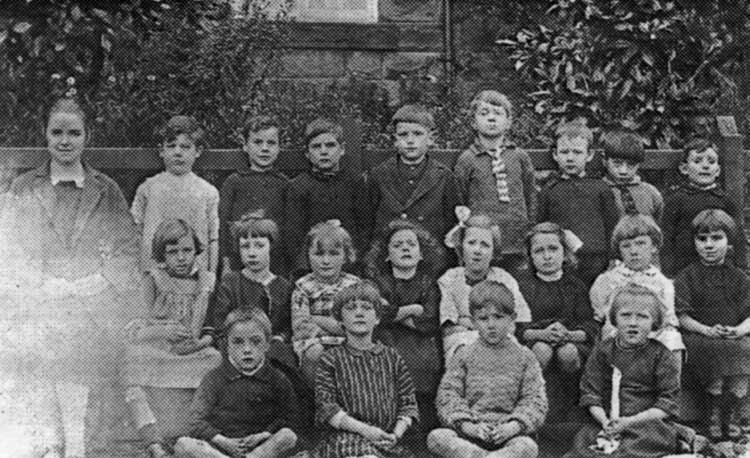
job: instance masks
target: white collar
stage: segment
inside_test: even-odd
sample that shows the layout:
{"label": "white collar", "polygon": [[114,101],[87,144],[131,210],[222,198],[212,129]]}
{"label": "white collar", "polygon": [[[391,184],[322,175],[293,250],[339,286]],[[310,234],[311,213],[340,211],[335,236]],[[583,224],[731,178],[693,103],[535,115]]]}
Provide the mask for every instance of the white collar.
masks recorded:
{"label": "white collar", "polygon": [[61,182],[69,181],[73,181],[77,188],[83,188],[85,179],[85,173],[82,165],[80,162],[73,170],[63,170],[52,161],[50,164],[50,180],[52,185],[54,186]]}

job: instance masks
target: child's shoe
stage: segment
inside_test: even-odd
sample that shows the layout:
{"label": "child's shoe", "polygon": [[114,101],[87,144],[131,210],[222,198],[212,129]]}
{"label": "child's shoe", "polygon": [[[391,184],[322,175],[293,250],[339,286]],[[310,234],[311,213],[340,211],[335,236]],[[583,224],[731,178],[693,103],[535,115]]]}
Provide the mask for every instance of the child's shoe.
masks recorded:
{"label": "child's shoe", "polygon": [[730,440],[735,441],[739,440],[742,436],[742,429],[740,425],[742,421],[740,412],[740,408],[738,403],[732,403],[730,409],[729,416],[726,427],[727,436]]}
{"label": "child's shoe", "polygon": [[161,443],[156,442],[151,444],[147,448],[148,454],[150,458],[174,458],[164,447]]}

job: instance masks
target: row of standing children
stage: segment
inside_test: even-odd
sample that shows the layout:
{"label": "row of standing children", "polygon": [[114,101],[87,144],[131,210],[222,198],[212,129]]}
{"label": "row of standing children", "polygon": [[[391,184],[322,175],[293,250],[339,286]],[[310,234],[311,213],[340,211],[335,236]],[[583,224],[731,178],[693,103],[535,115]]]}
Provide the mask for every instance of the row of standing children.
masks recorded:
{"label": "row of standing children", "polygon": [[[612,211],[617,194],[624,212],[629,214],[636,195],[629,187],[617,186],[615,194],[601,191],[600,182],[585,176],[585,165],[591,160],[590,133],[584,126],[574,124],[563,127],[554,156],[561,169],[561,177],[541,192],[538,205],[534,202],[533,169],[527,155],[508,144],[505,136],[510,124],[510,105],[502,95],[489,91],[481,93],[472,103],[473,124],[477,132],[477,144],[460,157],[455,170],[460,197],[454,193],[454,180],[451,171],[427,156],[434,124],[428,112],[415,107],[404,107],[394,116],[395,140],[399,155],[373,170],[363,201],[357,192],[335,191],[320,202],[310,202],[327,193],[308,186],[305,197],[291,200],[293,182],[286,193],[284,217],[291,202],[306,202],[301,210],[290,212],[294,216],[310,214],[311,208],[330,209],[345,196],[356,196],[348,208],[356,215],[350,220],[343,210],[330,215],[349,224],[356,240],[348,242],[346,229],[320,226],[325,234],[309,234],[306,254],[314,271],[306,280],[315,289],[316,271],[337,282],[348,276],[332,274],[338,269],[331,266],[331,256],[341,258],[341,265],[353,260],[354,247],[370,238],[365,221],[377,221],[380,230],[392,219],[415,219],[426,226],[431,236],[442,236],[452,224],[454,203],[464,199],[470,206],[499,205],[499,209],[486,209],[488,217],[476,216],[478,231],[465,227],[458,249],[466,266],[463,278],[455,272],[464,288],[449,287],[441,296],[440,313],[445,342],[458,335],[466,345],[477,338],[467,320],[466,299],[451,305],[448,298],[458,289],[466,298],[469,285],[487,277],[491,270],[481,253],[506,250],[506,267],[517,272],[521,257],[515,237],[506,235],[503,244],[498,243],[498,227],[506,234],[523,234],[518,228],[527,226],[536,205],[540,219],[560,222],[563,227],[576,229],[589,251],[580,252],[583,266],[596,274],[602,270],[602,243],[614,228]],[[191,172],[193,162],[200,153],[200,129],[192,118],[176,117],[166,127],[162,153],[167,171],[140,187],[132,211],[146,241],[146,231],[155,233],[162,217],[183,217],[194,232],[193,252],[206,248],[205,258],[195,265],[202,271],[217,272],[219,261],[218,244],[221,222],[227,224],[230,218],[218,218],[221,206],[232,202],[219,201],[213,189]],[[67,249],[76,244],[83,223],[74,217],[91,217],[91,213],[76,214],[84,198],[55,185],[71,183],[73,189],[84,190],[87,169],[79,160],[86,134],[82,110],[72,101],[63,101],[51,112],[47,132],[52,160],[46,170],[38,170],[17,179],[12,194],[23,195],[23,182],[48,176],[56,199],[47,203]],[[684,223],[702,207],[721,207],[732,210],[716,184],[719,171],[716,153],[710,144],[698,142],[689,144],[680,168],[690,181],[675,198],[674,205],[665,204],[664,219]],[[311,334],[295,341],[295,347],[303,362],[318,360],[321,348],[342,342],[340,324],[328,318],[334,290],[312,292],[312,305],[301,286],[292,309],[292,327]],[[314,168],[307,178],[319,185],[339,176],[338,161],[343,153],[339,126],[321,121],[308,126],[308,155]],[[618,149],[636,152],[619,163],[627,179],[617,175],[616,146],[605,159],[610,178],[621,184],[642,185],[635,172],[643,150],[621,140],[628,147]],[[176,345],[198,351],[206,349],[215,340],[200,333],[191,314],[189,330],[171,328],[159,335]],[[272,172],[274,154],[269,155],[253,135],[263,133],[275,138],[278,149],[278,129],[273,127],[249,132],[246,145],[252,165],[259,161],[253,159],[252,146],[261,146],[256,155],[267,164],[255,172]],[[512,276],[499,281],[510,285],[521,322],[531,321],[531,314]],[[396,312],[393,321],[408,328],[426,312],[424,304],[403,304],[423,306]],[[269,246],[284,238],[290,228],[308,227],[318,214],[303,224],[284,219],[280,238],[266,237]],[[102,235],[95,233],[97,258],[112,258],[112,244],[102,244]],[[214,280],[209,272],[192,292],[193,299],[212,289]],[[685,227],[663,228],[675,243],[684,241]],[[162,198],[175,195],[190,202],[185,206],[168,202]],[[591,213],[584,226],[575,216],[585,210]],[[123,223],[107,236],[126,232],[131,225]],[[562,331],[573,343],[581,339],[580,333]],[[121,218],[121,207],[101,214]],[[55,135],[64,137],[62,147],[53,146]],[[122,207],[119,189],[111,200]],[[744,252],[744,243],[734,243],[736,253]],[[273,275],[259,282],[267,293],[266,280],[280,278]],[[328,330],[332,339],[322,339],[321,330]],[[363,208],[373,209],[370,215],[361,216]],[[557,330],[545,328],[549,333],[562,334],[558,326]],[[157,278],[151,262],[143,261]],[[592,275],[578,269],[590,282]],[[173,291],[164,293],[173,301]],[[480,162],[489,160],[489,169]],[[278,340],[283,340],[283,331],[279,331]],[[393,268],[394,279],[401,279]]]}

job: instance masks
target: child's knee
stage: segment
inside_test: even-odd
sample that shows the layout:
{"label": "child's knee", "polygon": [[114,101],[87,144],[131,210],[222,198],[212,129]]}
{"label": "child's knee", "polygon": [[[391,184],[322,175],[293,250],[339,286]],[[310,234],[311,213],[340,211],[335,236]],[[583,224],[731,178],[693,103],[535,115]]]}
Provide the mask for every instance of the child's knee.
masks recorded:
{"label": "child's knee", "polygon": [[187,437],[179,437],[173,447],[176,458],[190,458],[194,456],[194,452],[201,447],[198,440],[193,438]]}
{"label": "child's knee", "polygon": [[537,458],[539,451],[537,443],[530,437],[526,436],[518,436],[508,441],[505,447],[513,452],[512,456],[520,458]]}
{"label": "child's knee", "polygon": [[440,428],[432,430],[428,435],[426,441],[429,452],[435,453],[452,440],[458,437],[457,433],[454,430],[446,428]]}
{"label": "child's knee", "polygon": [[533,353],[534,353],[542,368],[546,368],[550,361],[552,357],[554,352],[551,346],[546,343],[542,342],[537,342],[532,345],[531,349]]}
{"label": "child's knee", "polygon": [[296,434],[291,429],[287,428],[282,428],[273,435],[272,437],[277,443],[279,447],[285,450],[291,449],[295,447],[298,439]]}
{"label": "child's knee", "polygon": [[562,346],[557,349],[557,358],[561,369],[565,372],[574,372],[579,370],[581,366],[581,361],[578,349],[575,345],[569,343]]}
{"label": "child's knee", "polygon": [[743,376],[737,377],[731,377],[729,385],[729,390],[735,397],[740,398],[744,398],[748,393],[749,382],[748,378]]}

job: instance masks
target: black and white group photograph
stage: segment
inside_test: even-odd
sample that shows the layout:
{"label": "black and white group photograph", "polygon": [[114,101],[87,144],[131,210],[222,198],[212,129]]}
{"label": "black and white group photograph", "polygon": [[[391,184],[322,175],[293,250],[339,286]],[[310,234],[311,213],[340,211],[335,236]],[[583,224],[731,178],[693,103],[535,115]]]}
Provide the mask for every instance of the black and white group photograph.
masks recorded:
{"label": "black and white group photograph", "polygon": [[738,0],[1,0],[0,5],[0,458],[750,458],[750,185],[750,2]]}

